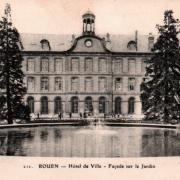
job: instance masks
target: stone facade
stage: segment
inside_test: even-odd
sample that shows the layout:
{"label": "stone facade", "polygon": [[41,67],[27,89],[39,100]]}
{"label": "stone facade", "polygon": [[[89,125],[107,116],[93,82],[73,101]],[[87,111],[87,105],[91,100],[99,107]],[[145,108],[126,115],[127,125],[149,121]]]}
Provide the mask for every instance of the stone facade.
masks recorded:
{"label": "stone facade", "polygon": [[[151,35],[147,36],[138,36],[136,32],[134,39],[128,35],[127,38],[119,36],[110,36],[108,33],[105,38],[95,35],[95,17],[91,12],[87,12],[83,17],[83,34],[77,37],[73,35],[72,37],[64,38],[64,41],[59,42],[61,38],[51,35],[34,35],[22,34],[22,51],[24,59],[23,66],[23,70],[25,74],[25,80],[28,90],[25,96],[25,101],[30,107],[32,114],[44,116],[57,116],[61,111],[65,115],[71,113],[73,117],[85,112],[91,115],[99,116],[105,113],[113,113],[127,115],[133,115],[138,116],[142,115],[140,96],[140,85],[144,76],[146,63],[143,61],[150,57],[151,53],[149,48],[153,42]],[[70,44],[67,45],[67,40]]]}

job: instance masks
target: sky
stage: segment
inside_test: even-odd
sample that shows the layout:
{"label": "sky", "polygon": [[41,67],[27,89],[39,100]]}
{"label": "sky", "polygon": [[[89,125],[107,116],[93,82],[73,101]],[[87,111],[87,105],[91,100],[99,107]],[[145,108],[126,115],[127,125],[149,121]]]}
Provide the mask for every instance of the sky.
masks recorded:
{"label": "sky", "polygon": [[11,7],[11,11],[13,23],[20,33],[28,33],[63,34],[82,34],[82,16],[88,9],[94,13],[96,17],[96,23],[95,21],[96,30],[96,34],[103,34],[107,33],[114,34],[133,34],[137,29],[140,34],[149,34],[151,31],[153,34],[157,34],[156,24],[162,24],[163,20],[163,14],[165,10],[170,9],[174,10],[174,16],[180,19],[180,0],[0,0],[0,16],[2,17],[4,12],[4,8],[6,3],[10,3]]}

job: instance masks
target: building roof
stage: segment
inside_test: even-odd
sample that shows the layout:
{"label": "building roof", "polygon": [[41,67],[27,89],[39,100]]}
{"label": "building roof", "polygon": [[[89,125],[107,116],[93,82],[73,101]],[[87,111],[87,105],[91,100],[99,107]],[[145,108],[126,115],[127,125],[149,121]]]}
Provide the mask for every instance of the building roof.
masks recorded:
{"label": "building roof", "polygon": [[[74,37],[76,38],[80,35],[75,35],[66,34],[62,35],[50,34],[30,34],[22,33],[21,35],[20,33],[21,40],[23,47],[23,51],[42,51],[41,40],[46,40],[49,42],[51,51],[66,51],[71,48],[74,42]],[[133,35],[109,35],[109,37],[106,35],[101,35],[98,37],[105,38],[106,44],[106,48],[114,52],[128,52],[128,50],[127,46],[130,41],[135,41],[135,34],[131,34]],[[149,35],[138,35],[137,37],[138,47],[137,51],[140,52],[149,52],[148,47],[148,39]]]}
{"label": "building roof", "polygon": [[[106,43],[106,47],[110,50],[114,52],[128,52],[128,50],[127,46],[130,41],[135,41],[135,36],[134,34],[132,35],[110,35],[110,42],[108,42]],[[149,52],[148,47],[148,37],[150,36],[146,35],[138,35],[137,42],[137,51],[140,52]]]}
{"label": "building roof", "polygon": [[21,41],[23,46],[23,50],[26,51],[42,51],[41,43],[41,40],[47,40],[49,43],[52,51],[65,51],[69,49],[72,45],[72,35],[65,35],[47,34],[30,34],[22,33],[21,35],[20,33]]}
{"label": "building roof", "polygon": [[82,15],[82,17],[90,16],[94,18],[95,18],[95,17],[94,13],[89,10],[87,12]]}

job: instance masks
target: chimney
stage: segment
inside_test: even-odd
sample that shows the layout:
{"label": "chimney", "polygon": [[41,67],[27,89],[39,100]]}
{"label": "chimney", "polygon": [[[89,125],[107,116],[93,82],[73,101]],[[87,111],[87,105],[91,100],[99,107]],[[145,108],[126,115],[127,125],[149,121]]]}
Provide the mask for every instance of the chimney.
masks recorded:
{"label": "chimney", "polygon": [[74,43],[75,39],[75,35],[73,34],[72,33],[72,38],[71,43]]}
{"label": "chimney", "polygon": [[138,31],[136,29],[135,33],[135,37],[136,47],[136,51],[138,51]]}
{"label": "chimney", "polygon": [[151,51],[154,45],[154,37],[151,32],[150,34],[149,32],[148,43],[148,50],[150,50]]}
{"label": "chimney", "polygon": [[110,43],[111,42],[110,38],[110,34],[108,32],[106,35],[106,41]]}

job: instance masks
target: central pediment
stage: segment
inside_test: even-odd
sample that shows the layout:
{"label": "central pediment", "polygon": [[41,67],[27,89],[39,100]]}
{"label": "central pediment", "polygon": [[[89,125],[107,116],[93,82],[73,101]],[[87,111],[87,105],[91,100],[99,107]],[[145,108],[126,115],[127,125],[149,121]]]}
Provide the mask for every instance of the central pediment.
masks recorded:
{"label": "central pediment", "polygon": [[110,52],[106,49],[105,44],[105,40],[97,36],[79,36],[81,37],[76,38],[72,46],[69,50],[69,51],[74,52]]}

